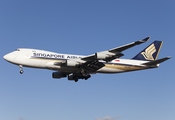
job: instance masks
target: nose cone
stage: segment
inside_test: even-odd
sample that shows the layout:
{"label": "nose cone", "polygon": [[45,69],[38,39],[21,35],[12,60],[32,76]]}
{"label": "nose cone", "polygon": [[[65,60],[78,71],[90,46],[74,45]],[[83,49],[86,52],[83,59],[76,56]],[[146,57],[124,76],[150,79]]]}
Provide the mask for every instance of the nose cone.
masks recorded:
{"label": "nose cone", "polygon": [[10,53],[3,56],[3,57],[6,61],[11,62],[13,61],[14,57],[14,56]]}
{"label": "nose cone", "polygon": [[10,59],[8,54],[4,55],[3,57],[6,61],[10,61],[8,60]]}

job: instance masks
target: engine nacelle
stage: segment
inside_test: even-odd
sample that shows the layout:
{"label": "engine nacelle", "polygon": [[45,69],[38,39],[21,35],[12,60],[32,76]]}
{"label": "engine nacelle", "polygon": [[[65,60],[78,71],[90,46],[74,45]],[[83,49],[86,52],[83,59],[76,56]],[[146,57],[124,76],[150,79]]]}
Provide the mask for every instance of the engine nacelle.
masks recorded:
{"label": "engine nacelle", "polygon": [[110,57],[115,56],[115,53],[107,52],[98,52],[94,54],[96,55],[95,56],[97,60],[104,60]]}
{"label": "engine nacelle", "polygon": [[74,67],[80,65],[80,63],[74,60],[67,60],[66,63],[67,66]]}
{"label": "engine nacelle", "polygon": [[61,72],[53,72],[52,75],[53,78],[58,78],[67,77],[67,75]]}

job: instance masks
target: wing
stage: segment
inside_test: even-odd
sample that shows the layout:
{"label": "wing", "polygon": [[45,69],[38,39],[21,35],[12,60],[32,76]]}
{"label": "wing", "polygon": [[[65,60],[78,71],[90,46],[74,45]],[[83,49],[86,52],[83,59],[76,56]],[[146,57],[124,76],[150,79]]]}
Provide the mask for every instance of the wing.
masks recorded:
{"label": "wing", "polygon": [[151,38],[149,37],[148,37],[142,40],[138,41],[122,46],[105,51],[99,52],[96,53],[82,58],[76,59],[71,59],[60,62],[55,62],[54,65],[74,67],[76,67],[80,69],[74,73],[74,72],[68,76],[69,81],[70,80],[73,80],[77,81],[79,79],[88,79],[90,76],[90,74],[95,73],[100,69],[106,65],[101,61],[99,60],[102,60],[107,62],[122,56],[124,55],[121,52],[132,47],[148,41]]}
{"label": "wing", "polygon": [[[75,67],[79,68],[81,70],[79,71],[84,70],[84,72],[88,74],[89,73],[96,73],[97,70],[105,66],[103,63],[98,61],[99,60],[90,61],[86,61],[79,59],[76,59],[72,60],[68,60],[60,62],[54,62],[54,65],[62,66]],[[79,72],[78,70],[77,72]]]}
{"label": "wing", "polygon": [[77,69],[75,73],[75,71],[73,72],[74,71],[70,72],[57,72],[53,73],[54,78],[59,78],[68,76],[68,80],[74,80],[76,83],[78,80],[79,79],[84,79],[86,80],[92,76],[90,74],[96,73],[97,70],[105,66],[103,63],[98,61],[99,60],[91,61],[83,61],[79,59],[75,59],[73,60],[69,60],[61,62],[55,62],[54,65],[63,66],[76,67]]}
{"label": "wing", "polygon": [[125,54],[120,53],[123,51],[130,48],[143,43],[147,42],[150,38],[151,37],[147,37],[142,40],[131,43],[126,45],[111,49],[106,51],[98,52],[94,54],[81,58],[83,60],[87,61],[102,60],[107,61],[107,62],[120,57],[124,55]]}
{"label": "wing", "polygon": [[94,61],[90,62],[92,61],[84,62],[86,63],[82,64],[81,68],[86,72],[84,73],[97,73],[95,72],[105,66],[105,64],[101,62],[100,62],[97,60]]}

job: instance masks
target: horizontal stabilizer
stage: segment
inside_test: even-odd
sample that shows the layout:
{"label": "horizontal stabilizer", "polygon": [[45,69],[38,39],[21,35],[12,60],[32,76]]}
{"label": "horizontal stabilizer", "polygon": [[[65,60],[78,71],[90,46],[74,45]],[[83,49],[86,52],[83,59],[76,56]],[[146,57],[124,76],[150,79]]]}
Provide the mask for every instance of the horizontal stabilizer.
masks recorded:
{"label": "horizontal stabilizer", "polygon": [[165,61],[171,58],[172,57],[167,57],[160,59],[148,62],[142,64],[145,65],[156,65]]}

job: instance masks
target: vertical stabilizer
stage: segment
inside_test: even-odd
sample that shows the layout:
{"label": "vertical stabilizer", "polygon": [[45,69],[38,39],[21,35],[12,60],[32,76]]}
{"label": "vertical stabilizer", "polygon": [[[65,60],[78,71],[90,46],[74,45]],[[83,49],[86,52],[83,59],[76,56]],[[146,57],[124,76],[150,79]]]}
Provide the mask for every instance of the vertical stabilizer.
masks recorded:
{"label": "vertical stabilizer", "polygon": [[133,58],[132,59],[140,60],[144,60],[151,61],[156,60],[158,55],[163,42],[164,41],[155,41],[152,43],[138,54]]}

